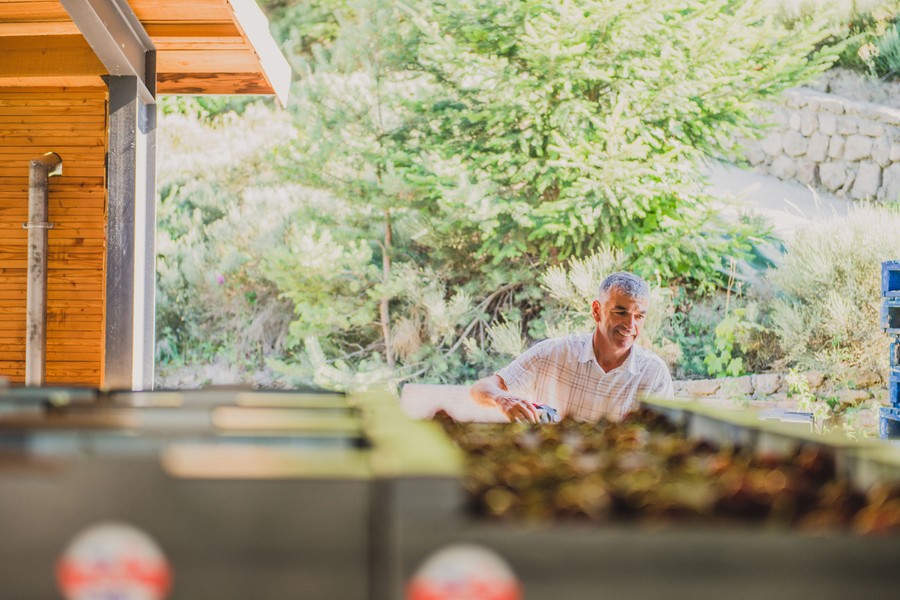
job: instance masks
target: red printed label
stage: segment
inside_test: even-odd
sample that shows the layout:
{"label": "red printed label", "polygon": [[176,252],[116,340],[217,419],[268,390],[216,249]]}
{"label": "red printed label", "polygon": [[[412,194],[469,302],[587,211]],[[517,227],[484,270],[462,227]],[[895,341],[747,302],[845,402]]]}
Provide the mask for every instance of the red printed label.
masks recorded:
{"label": "red printed label", "polygon": [[440,550],[425,561],[408,584],[406,592],[406,600],[521,600],[523,596],[521,587],[507,563],[495,553],[483,547],[465,544],[458,544]]}
{"label": "red printed label", "polygon": [[78,535],[69,545],[57,564],[56,573],[59,586],[67,600],[162,600],[168,595],[172,580],[171,570],[162,552],[152,539],[141,531],[128,525],[111,523],[92,527]]}

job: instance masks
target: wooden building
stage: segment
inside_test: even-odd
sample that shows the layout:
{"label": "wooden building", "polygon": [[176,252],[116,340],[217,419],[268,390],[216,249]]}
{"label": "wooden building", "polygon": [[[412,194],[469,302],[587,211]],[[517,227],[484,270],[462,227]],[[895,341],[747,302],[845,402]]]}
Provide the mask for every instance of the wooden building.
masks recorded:
{"label": "wooden building", "polygon": [[[155,99],[158,94],[274,94],[284,104],[289,90],[290,68],[269,33],[267,21],[253,0],[0,0],[0,376],[14,382],[26,381],[26,311],[30,227],[47,231],[45,378],[45,384],[80,384],[113,388],[152,388],[155,274]],[[61,157],[62,174],[49,178],[46,225],[29,221],[29,175],[31,161],[51,152]]]}

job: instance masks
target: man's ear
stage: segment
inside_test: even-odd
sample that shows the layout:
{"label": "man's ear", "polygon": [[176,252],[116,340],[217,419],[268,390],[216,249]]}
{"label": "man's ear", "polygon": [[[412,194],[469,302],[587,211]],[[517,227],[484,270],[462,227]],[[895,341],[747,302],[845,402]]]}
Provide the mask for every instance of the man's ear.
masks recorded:
{"label": "man's ear", "polygon": [[591,314],[596,323],[600,321],[600,311],[601,307],[599,302],[597,299],[593,299],[591,306]]}

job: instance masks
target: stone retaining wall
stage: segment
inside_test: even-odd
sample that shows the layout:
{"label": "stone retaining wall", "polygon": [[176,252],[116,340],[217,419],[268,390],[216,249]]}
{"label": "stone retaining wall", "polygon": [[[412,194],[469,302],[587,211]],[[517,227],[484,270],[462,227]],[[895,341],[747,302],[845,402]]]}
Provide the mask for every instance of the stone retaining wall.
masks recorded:
{"label": "stone retaining wall", "polygon": [[[696,380],[678,380],[674,382],[676,397],[683,398],[718,400],[726,404],[747,404],[760,408],[797,408],[797,395],[789,395],[790,387],[787,374],[767,373],[739,377]],[[863,370],[858,370],[836,382],[822,372],[807,372],[798,375],[806,379],[810,391],[819,400],[832,400],[842,406],[855,406],[872,401],[883,404],[887,399],[887,389],[879,373]]]}
{"label": "stone retaining wall", "polygon": [[900,109],[848,99],[804,88],[796,88],[785,93],[781,104],[766,106],[773,111],[766,121],[772,124],[767,135],[760,140],[745,142],[745,156],[754,167],[761,171],[786,180],[794,180],[848,198],[900,202]]}

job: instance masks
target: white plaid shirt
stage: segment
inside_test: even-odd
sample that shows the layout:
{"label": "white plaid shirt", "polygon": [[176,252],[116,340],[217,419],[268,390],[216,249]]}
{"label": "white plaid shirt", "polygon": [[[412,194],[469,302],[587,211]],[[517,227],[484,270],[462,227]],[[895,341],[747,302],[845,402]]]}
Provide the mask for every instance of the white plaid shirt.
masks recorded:
{"label": "white plaid shirt", "polygon": [[589,333],[542,341],[536,344],[506,367],[496,372],[503,380],[510,391],[530,399],[536,403],[547,404],[557,409],[562,416],[569,416],[581,421],[596,421],[603,417],[616,422],[636,408],[639,398],[651,396],[668,398],[674,396],[671,376],[665,362],[654,353],[635,344],[623,364],[607,373],[600,367],[594,355],[592,343],[593,333]]}

